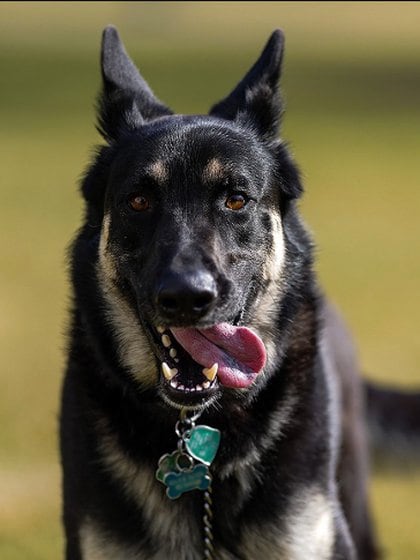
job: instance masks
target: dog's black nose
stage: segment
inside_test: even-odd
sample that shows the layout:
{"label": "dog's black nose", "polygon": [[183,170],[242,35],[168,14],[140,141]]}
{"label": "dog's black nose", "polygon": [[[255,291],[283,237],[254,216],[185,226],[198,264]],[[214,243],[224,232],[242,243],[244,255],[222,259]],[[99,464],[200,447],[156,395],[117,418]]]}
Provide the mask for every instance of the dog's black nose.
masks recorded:
{"label": "dog's black nose", "polygon": [[218,294],[217,286],[214,278],[208,271],[195,271],[186,273],[178,273],[172,272],[165,275],[160,284],[156,297],[156,302],[162,315],[170,320],[174,320],[178,317],[183,320],[187,319],[193,321],[202,317],[212,308],[216,301]]}

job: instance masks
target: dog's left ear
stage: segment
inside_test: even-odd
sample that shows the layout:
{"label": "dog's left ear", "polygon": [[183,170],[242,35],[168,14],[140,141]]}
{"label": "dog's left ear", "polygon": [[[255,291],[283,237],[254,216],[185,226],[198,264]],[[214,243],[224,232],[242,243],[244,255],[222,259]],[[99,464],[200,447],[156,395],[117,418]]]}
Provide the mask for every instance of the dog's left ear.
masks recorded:
{"label": "dog's left ear", "polygon": [[107,141],[113,141],[125,131],[137,128],[148,121],[161,116],[172,114],[172,111],[157,98],[139,72],[127,53],[115,27],[109,26],[104,29],[102,40],[101,61],[103,88],[99,101],[99,130]]}
{"label": "dog's left ear", "polygon": [[277,138],[282,108],[278,90],[278,83],[280,75],[284,43],[284,36],[282,30],[275,30],[268,41],[260,57],[233,91],[224,99],[212,107],[210,115],[221,117],[230,120],[234,120],[251,124],[263,138],[270,140]]}

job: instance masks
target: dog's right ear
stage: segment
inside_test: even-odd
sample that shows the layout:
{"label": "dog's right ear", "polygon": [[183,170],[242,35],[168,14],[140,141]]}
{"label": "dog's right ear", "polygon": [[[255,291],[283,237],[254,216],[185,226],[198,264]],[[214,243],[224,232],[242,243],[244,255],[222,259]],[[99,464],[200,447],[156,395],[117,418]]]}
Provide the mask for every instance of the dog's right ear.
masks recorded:
{"label": "dog's right ear", "polygon": [[137,128],[148,121],[161,116],[173,114],[171,110],[158,100],[146,82],[142,77],[127,53],[115,27],[107,26],[104,30],[102,38],[101,61],[103,87],[99,100],[98,130],[109,143],[115,140],[123,133]]}

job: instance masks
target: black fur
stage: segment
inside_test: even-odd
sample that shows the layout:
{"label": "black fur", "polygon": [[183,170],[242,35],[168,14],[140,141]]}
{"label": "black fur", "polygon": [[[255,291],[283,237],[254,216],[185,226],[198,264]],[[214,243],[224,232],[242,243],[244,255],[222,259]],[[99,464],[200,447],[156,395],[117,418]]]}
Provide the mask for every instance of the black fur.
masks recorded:
{"label": "black fur", "polygon": [[[74,243],[71,256],[74,297],[70,348],[62,400],[61,439],[67,560],[102,558],[195,560],[202,557],[202,493],[190,492],[174,503],[165,497],[163,485],[152,479],[160,456],[176,448],[174,428],[181,406],[204,409],[200,421],[221,430],[221,447],[212,468],[214,480],[214,542],[220,558],[251,560],[256,558],[372,560],[378,556],[366,501],[367,454],[363,428],[363,402],[357,368],[344,326],[322,297],[312,269],[312,243],[299,216],[296,201],[303,191],[298,171],[285,145],[278,140],[281,106],[277,88],[283,51],[283,33],[275,30],[258,61],[228,97],[213,107],[209,116],[175,116],[155,96],[128,57],[114,27],[104,31],[102,55],[103,90],[99,103],[99,128],[108,144],[100,148],[83,181],[82,190],[86,203],[86,219]],[[166,354],[156,333],[156,326],[205,328],[222,323],[251,326],[271,351],[265,369],[247,389],[226,388],[220,384],[200,394],[171,389],[159,371]],[[188,387],[201,374],[192,358],[178,347],[182,382]],[[231,195],[242,197],[243,209],[231,210],[226,203]],[[138,195],[146,209],[135,212],[129,202]],[[137,355],[145,360],[136,364]]]}

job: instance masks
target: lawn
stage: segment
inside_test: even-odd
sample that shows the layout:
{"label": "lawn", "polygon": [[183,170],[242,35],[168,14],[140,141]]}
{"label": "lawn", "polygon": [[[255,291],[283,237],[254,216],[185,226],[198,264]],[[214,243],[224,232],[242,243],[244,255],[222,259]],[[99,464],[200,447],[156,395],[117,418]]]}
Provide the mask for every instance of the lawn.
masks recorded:
{"label": "lawn", "polygon": [[[108,22],[117,25],[129,51],[160,98],[180,112],[202,113],[232,88],[255,58],[274,27],[285,29],[287,46],[282,85],[287,107],[283,130],[301,167],[307,191],[301,208],[317,242],[318,268],[323,287],[343,311],[357,340],[362,367],[370,378],[409,387],[420,386],[420,297],[420,199],[419,176],[420,70],[419,3],[285,3],[151,2],[45,3],[0,3],[0,114],[1,192],[0,221],[2,225],[0,345],[3,366],[0,373],[0,558],[7,560],[53,560],[61,557],[62,539],[59,521],[60,483],[56,435],[70,293],[66,269],[66,249],[80,221],[82,204],[77,192],[79,178],[89,160],[93,144],[101,141],[94,127],[94,101],[99,85],[98,52],[101,30]],[[372,500],[383,547],[391,560],[414,560],[420,557],[419,507],[420,470],[382,471],[375,469],[372,484]]]}

